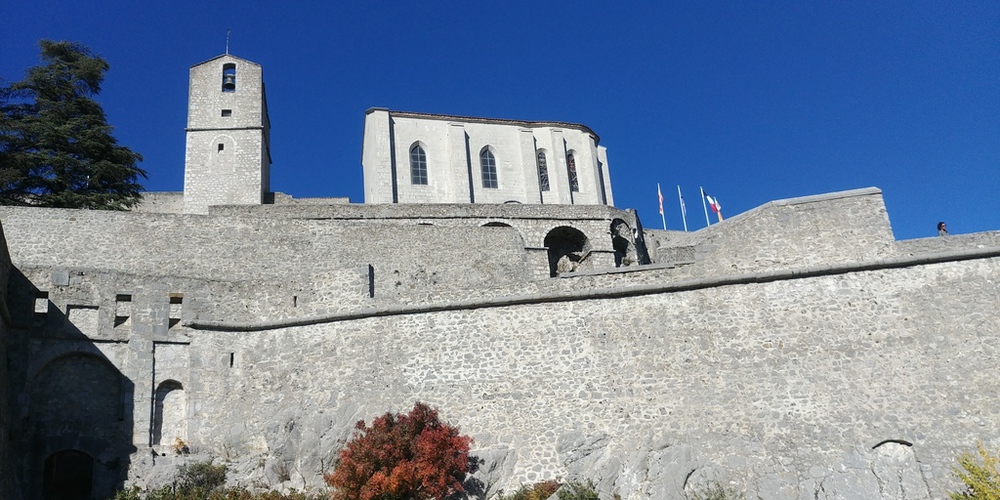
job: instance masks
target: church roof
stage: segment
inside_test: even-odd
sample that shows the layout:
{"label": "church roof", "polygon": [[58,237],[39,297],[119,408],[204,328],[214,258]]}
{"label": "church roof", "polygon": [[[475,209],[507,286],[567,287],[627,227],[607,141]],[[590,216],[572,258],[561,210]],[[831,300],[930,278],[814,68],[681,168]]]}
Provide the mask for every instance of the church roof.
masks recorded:
{"label": "church roof", "polygon": [[198,66],[203,65],[221,58],[228,58],[237,60],[258,66],[261,64],[229,54],[221,54],[219,55],[198,63],[191,66],[193,68]]}
{"label": "church roof", "polygon": [[538,127],[555,127],[568,128],[580,130],[593,136],[595,140],[595,144],[599,144],[600,138],[595,132],[586,125],[568,122],[550,121],[532,121],[492,118],[439,114],[389,110],[385,108],[372,107],[367,110],[366,114],[376,110],[383,110],[388,112],[390,116],[410,118],[427,119],[493,124],[499,124],[520,126],[529,128]]}

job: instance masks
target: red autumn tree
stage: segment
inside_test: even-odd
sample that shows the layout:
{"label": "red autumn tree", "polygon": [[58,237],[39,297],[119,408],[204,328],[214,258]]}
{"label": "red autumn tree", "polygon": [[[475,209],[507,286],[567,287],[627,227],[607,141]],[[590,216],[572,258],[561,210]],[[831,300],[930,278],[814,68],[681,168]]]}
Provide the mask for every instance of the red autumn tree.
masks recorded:
{"label": "red autumn tree", "polygon": [[363,419],[357,423],[354,435],[341,451],[333,473],[325,476],[326,483],[335,488],[333,500],[409,500],[442,499],[454,492],[463,492],[462,482],[469,469],[469,449],[472,437],[460,435],[458,428],[441,422],[436,410],[418,401],[407,415],[387,413],[375,419],[369,428]]}

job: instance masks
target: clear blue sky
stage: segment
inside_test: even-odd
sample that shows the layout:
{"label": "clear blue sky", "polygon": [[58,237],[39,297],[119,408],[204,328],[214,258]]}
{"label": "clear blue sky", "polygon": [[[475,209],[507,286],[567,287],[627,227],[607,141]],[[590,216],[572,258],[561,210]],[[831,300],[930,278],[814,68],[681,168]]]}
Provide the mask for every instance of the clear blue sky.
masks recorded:
{"label": "clear blue sky", "polygon": [[897,239],[934,235],[937,220],[946,220],[953,234],[1000,229],[1000,1],[988,1],[678,2],[467,2],[98,1],[7,0],[0,5],[0,78],[17,81],[38,59],[38,39],[81,41],[112,64],[100,98],[120,142],[144,155],[150,190],[182,190],[188,67],[224,52],[226,28],[232,28],[231,53],[264,66],[272,130],[272,189],[297,196],[348,196],[355,202],[364,201],[360,163],[364,110],[374,105],[399,110],[505,118],[578,122],[592,127],[607,148],[616,206],[636,208],[647,227],[660,227],[655,183],[663,184],[668,228],[681,228],[675,185],[684,190],[692,230],[705,226],[697,187],[719,198],[725,215],[735,215],[771,200],[869,186],[882,188]]}

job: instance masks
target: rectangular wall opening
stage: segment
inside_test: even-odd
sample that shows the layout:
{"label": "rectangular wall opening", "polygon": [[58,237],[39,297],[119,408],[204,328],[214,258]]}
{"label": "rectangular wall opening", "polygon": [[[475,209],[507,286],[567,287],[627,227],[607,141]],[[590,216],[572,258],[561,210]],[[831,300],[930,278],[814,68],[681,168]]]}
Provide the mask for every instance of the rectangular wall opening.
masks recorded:
{"label": "rectangular wall opening", "polygon": [[116,294],[114,328],[131,326],[130,318],[132,313],[132,294]]}
{"label": "rectangular wall opening", "polygon": [[168,329],[171,329],[179,325],[182,317],[183,297],[183,293],[169,293],[169,320]]}
{"label": "rectangular wall opening", "polygon": [[34,306],[33,304],[34,322],[36,324],[42,324],[46,321],[50,306],[49,295],[47,291],[38,291],[35,293]]}

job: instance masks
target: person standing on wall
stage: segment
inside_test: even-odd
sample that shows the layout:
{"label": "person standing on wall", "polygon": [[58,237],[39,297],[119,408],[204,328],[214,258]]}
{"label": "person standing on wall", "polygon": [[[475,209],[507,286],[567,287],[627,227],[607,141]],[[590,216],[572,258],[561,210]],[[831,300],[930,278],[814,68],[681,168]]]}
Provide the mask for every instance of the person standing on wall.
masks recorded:
{"label": "person standing on wall", "polygon": [[948,233],[945,222],[940,222],[937,224],[938,234],[940,236],[946,236],[949,234]]}

